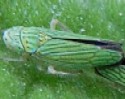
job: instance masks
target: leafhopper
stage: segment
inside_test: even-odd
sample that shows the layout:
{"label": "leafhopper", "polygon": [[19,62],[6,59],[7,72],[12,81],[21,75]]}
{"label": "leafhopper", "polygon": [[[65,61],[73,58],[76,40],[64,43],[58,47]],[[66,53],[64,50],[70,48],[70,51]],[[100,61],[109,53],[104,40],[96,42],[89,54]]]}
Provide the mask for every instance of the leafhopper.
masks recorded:
{"label": "leafhopper", "polygon": [[51,29],[49,29],[38,27],[33,27],[15,26],[4,31],[3,35],[3,39],[7,47],[8,48],[13,50],[21,55],[25,54],[26,53],[32,58],[36,60],[42,64],[50,65],[52,66],[48,68],[49,72],[57,74],[69,74],[61,71],[57,71],[53,68],[60,68],[66,70],[78,70],[90,67],[91,68],[95,68],[96,73],[100,74],[102,76],[119,83],[123,85],[125,85],[125,66],[124,64],[125,60],[125,56],[123,52],[122,45],[119,43],[115,42],[111,40],[95,38],[90,36],[82,35],[70,32],[71,31],[62,31],[54,30],[55,26],[51,26]]}

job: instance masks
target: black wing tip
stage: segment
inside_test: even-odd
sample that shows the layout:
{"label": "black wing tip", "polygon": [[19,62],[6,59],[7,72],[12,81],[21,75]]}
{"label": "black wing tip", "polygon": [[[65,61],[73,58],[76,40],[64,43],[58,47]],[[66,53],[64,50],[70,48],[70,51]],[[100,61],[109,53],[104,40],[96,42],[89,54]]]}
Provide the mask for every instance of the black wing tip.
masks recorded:
{"label": "black wing tip", "polygon": [[117,51],[122,52],[122,47],[121,49],[122,44],[120,43],[115,42],[111,41],[99,40],[93,40],[79,39],[62,39],[65,40],[71,41],[79,43],[90,44],[101,47],[101,48],[114,50]]}
{"label": "black wing tip", "polygon": [[124,59],[123,57],[122,62],[122,63],[120,64],[125,65],[125,57]]}

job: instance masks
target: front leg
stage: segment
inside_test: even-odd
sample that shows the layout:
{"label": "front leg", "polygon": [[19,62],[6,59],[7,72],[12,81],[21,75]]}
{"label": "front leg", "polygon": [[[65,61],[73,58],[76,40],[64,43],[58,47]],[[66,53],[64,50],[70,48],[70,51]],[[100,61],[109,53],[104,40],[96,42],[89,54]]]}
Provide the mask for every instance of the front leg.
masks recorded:
{"label": "front leg", "polygon": [[23,62],[29,60],[30,56],[30,54],[28,53],[23,53],[20,58],[19,56],[18,58],[16,57],[13,58],[11,57],[12,58],[8,57],[4,58],[0,58],[0,60],[6,61],[9,62]]}
{"label": "front leg", "polygon": [[69,75],[71,74],[66,72],[60,71],[55,70],[53,66],[48,66],[48,68],[47,73],[50,74],[51,74],[64,75]]}
{"label": "front leg", "polygon": [[23,62],[25,60],[21,57],[19,58],[0,58],[0,60],[4,61],[13,62]]}
{"label": "front leg", "polygon": [[[70,31],[72,30],[68,30],[70,29],[58,20],[56,19],[52,19],[50,23],[50,28],[51,30],[55,30],[58,25],[61,29],[61,30],[66,31],[72,32]],[[73,75],[70,73],[65,72],[61,71],[58,71],[54,69],[54,66],[48,66],[47,73],[50,74],[63,75]]]}

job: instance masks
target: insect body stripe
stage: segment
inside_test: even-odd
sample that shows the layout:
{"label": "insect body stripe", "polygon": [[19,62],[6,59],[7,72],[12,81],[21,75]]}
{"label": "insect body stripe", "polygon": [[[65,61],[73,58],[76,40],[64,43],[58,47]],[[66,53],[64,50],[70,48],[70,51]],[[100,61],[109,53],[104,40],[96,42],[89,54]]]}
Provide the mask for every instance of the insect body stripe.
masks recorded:
{"label": "insect body stripe", "polygon": [[20,41],[23,47],[24,51],[26,51],[24,45],[22,41],[22,35],[21,31],[19,32],[20,36],[19,34]]}

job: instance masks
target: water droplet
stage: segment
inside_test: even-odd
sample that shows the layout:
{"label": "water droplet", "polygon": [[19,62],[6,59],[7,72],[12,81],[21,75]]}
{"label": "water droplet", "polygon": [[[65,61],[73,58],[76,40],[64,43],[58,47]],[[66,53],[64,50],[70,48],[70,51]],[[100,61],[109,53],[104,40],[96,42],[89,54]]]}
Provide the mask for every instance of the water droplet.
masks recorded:
{"label": "water droplet", "polygon": [[83,20],[83,17],[80,17],[80,20]]}
{"label": "water droplet", "polygon": [[91,30],[93,27],[92,23],[90,26]]}
{"label": "water droplet", "polygon": [[32,3],[28,2],[28,6],[32,5],[30,4]]}
{"label": "water droplet", "polygon": [[27,15],[27,10],[24,10],[24,15]]}
{"label": "water droplet", "polygon": [[100,36],[100,33],[97,33],[97,36]]}
{"label": "water droplet", "polygon": [[14,83],[11,83],[10,86],[13,87],[14,85]]}
{"label": "water droplet", "polygon": [[35,11],[35,14],[38,15],[40,13],[37,11]]}
{"label": "water droplet", "polygon": [[13,94],[11,95],[14,97],[17,95]]}
{"label": "water droplet", "polygon": [[120,12],[119,15],[120,16],[122,16],[124,14]]}
{"label": "water droplet", "polygon": [[18,9],[19,12],[21,12],[21,9]]}
{"label": "water droplet", "polygon": [[28,20],[23,21],[26,23],[28,23]]}
{"label": "water droplet", "polygon": [[1,70],[6,71],[6,69],[4,68]]}
{"label": "water droplet", "polygon": [[44,90],[40,88],[39,91],[42,92]]}
{"label": "water droplet", "polygon": [[60,90],[57,90],[56,93],[59,94],[60,92]]}
{"label": "water droplet", "polygon": [[121,29],[122,33],[124,30],[125,29]]}
{"label": "water droplet", "polygon": [[81,28],[80,31],[81,33],[85,31],[87,31],[83,28]]}
{"label": "water droplet", "polygon": [[103,18],[102,20],[101,18],[100,22],[104,22]]}
{"label": "water droplet", "polygon": [[15,12],[11,13],[14,15],[15,15]]}
{"label": "water droplet", "polygon": [[110,21],[107,26],[108,30],[109,30],[113,29],[113,25]]}

